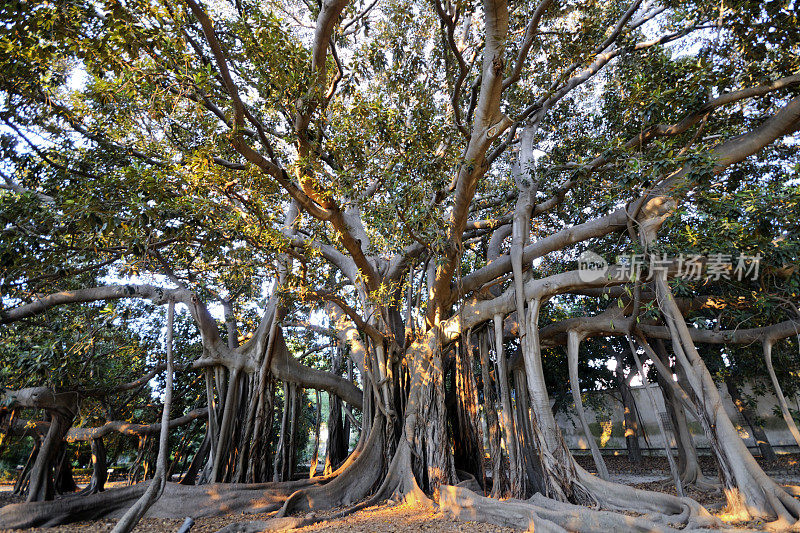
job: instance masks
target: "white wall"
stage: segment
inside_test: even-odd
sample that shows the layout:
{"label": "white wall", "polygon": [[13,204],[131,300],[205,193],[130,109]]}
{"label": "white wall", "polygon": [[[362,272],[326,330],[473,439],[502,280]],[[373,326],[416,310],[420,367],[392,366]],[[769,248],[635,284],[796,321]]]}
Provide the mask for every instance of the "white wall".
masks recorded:
{"label": "white wall", "polygon": [[[606,392],[589,393],[604,400],[604,409],[597,411],[587,407],[586,414],[596,440],[601,448],[611,453],[615,450],[624,452],[626,445],[623,422],[624,418],[622,404],[616,397]],[[775,449],[776,453],[799,451],[782,417],[773,413],[773,409],[777,404],[777,399],[772,395],[766,395],[757,399],[756,413],[762,420],[762,424],[768,439]],[[650,448],[663,449],[664,439],[658,428],[656,417],[660,413],[666,413],[662,394],[656,384],[651,384],[650,388],[656,403],[656,413],[653,408],[644,386],[632,387],[641,422],[644,426]],[[555,417],[563,432],[569,447],[576,450],[588,449],[588,444],[573,408],[568,413],[558,412]],[[757,447],[749,428],[734,405],[724,385],[720,390],[726,410],[748,446]],[[709,443],[698,421],[687,413],[688,422],[697,447],[702,450],[709,447]],[[791,407],[800,410],[800,405],[796,398],[787,398]],[[741,395],[752,394],[750,386],[745,386]],[[644,450],[649,445],[641,435],[640,445]],[[670,445],[675,446],[674,438],[670,433]],[[611,424],[609,433],[609,420]]]}

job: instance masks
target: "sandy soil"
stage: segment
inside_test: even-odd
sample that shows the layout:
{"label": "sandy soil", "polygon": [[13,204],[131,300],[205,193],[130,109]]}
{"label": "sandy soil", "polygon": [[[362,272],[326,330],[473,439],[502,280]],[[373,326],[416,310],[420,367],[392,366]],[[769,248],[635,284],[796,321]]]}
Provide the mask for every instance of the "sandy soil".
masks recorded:
{"label": "sandy soil", "polygon": [[[445,516],[440,512],[434,511],[412,504],[383,503],[342,518],[322,522],[297,530],[307,532],[363,532],[426,531],[439,533],[474,532],[512,532],[512,529],[474,522],[461,522]],[[608,456],[605,460],[614,480],[645,489],[675,494],[675,488],[668,480],[668,469],[666,459],[661,457],[648,457],[639,465],[631,465],[624,456]],[[768,473],[781,482],[800,485],[800,454],[780,456],[776,463],[762,465]],[[212,533],[231,523],[267,519],[268,515],[242,514],[198,519],[191,529],[191,533]],[[30,529],[31,532],[64,533],[98,533],[111,531],[116,520],[101,520],[93,522],[81,522],[49,529]],[[690,489],[687,494],[701,503],[715,514],[722,516],[725,499],[721,491],[706,492]],[[134,531],[141,532],[176,532],[184,521],[179,519],[158,519],[144,518]],[[0,486],[0,506],[20,500],[11,494],[8,486]],[[701,457],[703,471],[710,477],[716,478],[712,457]],[[762,530],[765,525],[761,520],[744,523],[729,523],[732,527]],[[577,460],[591,472],[594,468],[591,458],[582,456]],[[332,515],[338,510],[332,510],[318,516]]]}
{"label": "sandy soil", "polygon": [[[388,533],[398,531],[424,531],[440,533],[474,532],[479,533],[493,532],[502,533],[513,533],[513,529],[475,522],[462,522],[445,516],[440,512],[436,512],[414,504],[393,504],[383,503],[339,519],[323,522],[295,530],[309,532],[323,531],[328,532],[355,532]],[[81,522],[53,528],[33,528],[24,531],[46,533],[102,533],[111,532],[117,520],[100,520],[92,522]],[[231,523],[267,519],[268,515],[249,514],[197,519],[190,533],[213,533]],[[133,531],[142,533],[163,532],[177,532],[184,520],[144,518]]]}

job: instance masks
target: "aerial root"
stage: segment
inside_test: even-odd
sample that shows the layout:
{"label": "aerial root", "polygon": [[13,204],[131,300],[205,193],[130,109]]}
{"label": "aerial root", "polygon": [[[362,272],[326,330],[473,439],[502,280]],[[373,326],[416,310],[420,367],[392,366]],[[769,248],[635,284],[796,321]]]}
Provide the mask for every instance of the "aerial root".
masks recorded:
{"label": "aerial root", "polygon": [[[431,508],[436,505],[424,493],[418,485],[411,470],[410,448],[402,441],[381,484],[372,496],[357,504],[327,517],[318,517],[312,512],[303,517],[289,517],[287,513],[297,511],[300,506],[309,502],[309,493],[301,489],[289,496],[279,511],[272,518],[265,520],[233,523],[218,531],[217,533],[254,533],[270,531],[284,531],[289,529],[302,527],[316,523],[338,519],[374,505],[387,499],[392,499],[406,503],[413,503]],[[315,498],[314,509],[319,510],[324,509]],[[342,476],[343,480],[357,476]],[[328,503],[332,501],[321,499]]]}
{"label": "aerial root", "polygon": [[767,529],[774,531],[800,531],[800,520],[797,519],[800,514],[800,503],[790,494],[781,487],[775,488],[777,489],[764,491],[768,502],[777,515],[777,520],[767,523]]}
{"label": "aerial root", "polygon": [[343,506],[349,506],[371,494],[379,481],[384,467],[383,451],[385,438],[383,424],[375,424],[361,454],[344,470],[331,481],[323,485],[302,488],[290,495],[284,502],[275,518],[285,517],[294,512],[320,510]]}

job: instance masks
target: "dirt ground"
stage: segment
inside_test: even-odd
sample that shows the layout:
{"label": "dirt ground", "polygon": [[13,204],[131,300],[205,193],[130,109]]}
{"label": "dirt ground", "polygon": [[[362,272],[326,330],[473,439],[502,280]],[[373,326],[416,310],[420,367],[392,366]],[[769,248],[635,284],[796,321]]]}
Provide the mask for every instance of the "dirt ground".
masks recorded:
{"label": "dirt ground", "polygon": [[[427,531],[439,533],[474,532],[512,532],[512,529],[474,522],[461,522],[445,516],[440,512],[430,510],[418,505],[392,502],[371,507],[345,517],[318,523],[295,531],[328,533],[361,532]],[[666,459],[662,457],[648,457],[639,465],[631,465],[625,456],[607,456],[606,462],[613,479],[639,488],[675,494],[675,487],[668,480],[668,468]],[[776,463],[762,465],[768,473],[781,482],[800,485],[800,454],[781,455]],[[191,533],[212,533],[231,523],[267,519],[268,515],[248,514],[198,519],[191,529]],[[36,528],[27,530],[31,532],[64,533],[99,533],[111,531],[116,520],[100,520],[92,522],[81,522],[49,529]],[[721,491],[705,492],[690,488],[687,495],[697,500],[715,514],[724,518],[723,511],[725,500]],[[144,518],[134,531],[143,533],[158,532],[176,532],[184,521],[179,519],[160,519]],[[712,457],[700,457],[704,473],[710,477],[717,477]],[[0,506],[19,501],[17,497],[11,495],[8,487],[0,487]],[[743,523],[728,523],[728,527],[763,530],[765,523],[758,521]],[[578,461],[588,470],[593,471],[595,467],[590,456],[579,456]],[[334,514],[337,510],[332,510],[325,514]]]}
{"label": "dirt ground", "polygon": [[[491,532],[504,533],[513,533],[514,529],[474,522],[464,522],[447,517],[440,512],[430,510],[418,505],[405,503],[395,504],[383,503],[342,518],[323,522],[295,530],[299,532],[327,532],[332,533],[355,532],[388,533],[399,531],[450,533],[468,532],[483,533]],[[102,533],[111,532],[117,520],[100,520],[92,522],[81,522],[53,528],[32,528],[24,531],[44,533]],[[268,515],[248,514],[197,519],[190,533],[212,533],[234,522],[268,519]],[[142,533],[165,532],[177,532],[184,520],[144,518],[133,531]]]}

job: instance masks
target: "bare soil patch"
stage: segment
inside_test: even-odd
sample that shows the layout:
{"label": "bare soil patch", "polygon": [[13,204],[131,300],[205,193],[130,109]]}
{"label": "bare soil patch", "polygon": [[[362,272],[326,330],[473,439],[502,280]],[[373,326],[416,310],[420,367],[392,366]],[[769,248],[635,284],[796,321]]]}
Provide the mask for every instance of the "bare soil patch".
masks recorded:
{"label": "bare soil patch", "polygon": [[[449,517],[440,512],[412,503],[389,503],[385,502],[344,517],[322,522],[295,530],[303,532],[364,532],[427,531],[439,533],[474,532],[513,532],[513,529],[475,522],[464,522]],[[605,457],[611,476],[622,476],[637,488],[675,494],[675,488],[669,479],[667,460],[663,457],[647,457],[638,465],[631,464],[624,455]],[[800,483],[800,454],[784,454],[774,463],[766,463],[759,461],[769,474],[782,481]],[[270,514],[238,514],[198,519],[191,529],[191,533],[212,533],[231,523],[271,518]],[[104,519],[90,522],[81,522],[53,528],[34,528],[25,531],[47,533],[103,533],[111,531],[117,520]],[[689,488],[686,494],[705,506],[719,517],[726,502],[722,491],[705,491]],[[134,531],[143,533],[177,531],[184,520],[144,518]],[[0,506],[21,501],[19,497],[12,495],[8,487],[1,487],[0,492]],[[717,477],[713,459],[708,456],[701,456],[701,463],[705,474],[710,477]],[[744,523],[729,523],[730,527],[763,530],[765,525],[761,520]],[[594,471],[594,465],[590,456],[579,456],[577,461],[590,471]],[[322,517],[335,515],[340,509],[333,509],[317,515]]]}

